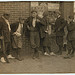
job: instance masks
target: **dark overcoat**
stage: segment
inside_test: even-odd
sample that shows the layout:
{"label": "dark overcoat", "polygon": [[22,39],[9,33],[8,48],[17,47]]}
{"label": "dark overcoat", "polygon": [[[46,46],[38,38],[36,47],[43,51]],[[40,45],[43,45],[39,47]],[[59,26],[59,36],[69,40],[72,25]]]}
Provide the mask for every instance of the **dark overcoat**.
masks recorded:
{"label": "dark overcoat", "polygon": [[10,42],[10,32],[8,26],[8,25],[2,17],[0,19],[0,36],[2,36],[3,34],[4,38],[4,42]]}
{"label": "dark overcoat", "polygon": [[[12,24],[11,24],[10,28],[11,26],[11,32],[12,36],[11,34],[12,38],[11,36],[12,47],[15,48],[22,48],[22,44],[23,34],[23,27],[21,31],[22,31],[21,34],[22,35],[18,37],[18,36],[12,34],[15,32],[16,32],[19,26],[19,22],[17,22]],[[24,23],[23,26],[24,28]]]}
{"label": "dark overcoat", "polygon": [[49,26],[50,25],[51,25],[48,18],[46,16],[44,17],[43,17],[41,21],[42,27],[40,28],[41,38],[43,38],[43,46],[47,46],[50,47],[51,45],[51,33],[50,35],[44,31],[47,31],[47,29]]}
{"label": "dark overcoat", "polygon": [[48,26],[47,22],[47,18],[45,17],[44,16],[41,20],[41,24],[42,24],[40,28],[40,34],[41,38],[44,38],[45,36],[45,32],[47,29],[47,24]]}
{"label": "dark overcoat", "polygon": [[75,40],[75,23],[72,21],[73,22],[69,22],[71,23],[67,25],[67,28],[68,32],[67,39],[70,41]]}
{"label": "dark overcoat", "polygon": [[[15,31],[16,33],[17,28],[18,30],[19,22],[15,22],[17,23],[13,23],[10,25],[11,29],[11,33],[12,35]],[[23,23],[23,26],[22,35],[24,30],[24,25]]]}
{"label": "dark overcoat", "polygon": [[60,18],[57,18],[55,24],[55,28],[56,36],[64,36],[65,32],[64,34],[64,28],[66,24],[64,23],[66,22],[62,17],[58,17]]}

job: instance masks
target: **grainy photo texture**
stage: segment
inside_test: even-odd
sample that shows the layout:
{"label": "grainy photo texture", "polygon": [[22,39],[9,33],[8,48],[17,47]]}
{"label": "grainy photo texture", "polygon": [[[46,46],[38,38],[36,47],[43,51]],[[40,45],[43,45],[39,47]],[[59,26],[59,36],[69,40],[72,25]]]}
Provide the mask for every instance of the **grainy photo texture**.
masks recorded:
{"label": "grainy photo texture", "polygon": [[75,71],[75,32],[75,2],[63,1],[37,1],[33,2],[23,1],[13,1],[11,2],[0,2],[0,68],[0,73],[6,73],[4,74],[11,73],[28,73],[26,74],[33,73],[40,73],[44,74],[59,73],[74,73]]}

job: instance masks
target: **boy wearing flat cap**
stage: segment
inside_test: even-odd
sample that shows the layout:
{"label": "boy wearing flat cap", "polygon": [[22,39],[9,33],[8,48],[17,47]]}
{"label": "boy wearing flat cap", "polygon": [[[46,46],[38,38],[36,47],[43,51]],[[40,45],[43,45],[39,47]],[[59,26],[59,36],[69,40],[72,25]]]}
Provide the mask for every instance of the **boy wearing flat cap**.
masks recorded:
{"label": "boy wearing flat cap", "polygon": [[64,30],[65,25],[66,27],[66,20],[65,22],[64,17],[63,19],[60,12],[61,11],[57,12],[57,18],[55,22],[55,28],[56,38],[56,42],[59,48],[59,49],[57,53],[59,55],[61,55],[63,50],[63,36],[65,35]]}
{"label": "boy wearing flat cap", "polygon": [[32,48],[34,52],[33,53],[33,59],[38,58],[39,58],[39,53],[40,39],[40,19],[37,14],[37,12],[38,11],[34,10],[31,12],[31,16],[26,19],[26,22],[27,28],[29,31],[30,36],[30,40],[31,48]]}
{"label": "boy wearing flat cap", "polygon": [[[11,30],[9,22],[10,12],[7,11],[3,13],[3,15],[0,19],[0,36],[1,36],[5,37],[0,39],[3,40],[4,40],[5,48],[5,54],[9,56],[6,57],[11,58],[15,58],[11,56],[13,55],[10,54],[11,50],[11,43],[10,36]],[[2,63],[6,62],[6,61],[4,57],[4,53],[1,58],[1,62],[4,62]]]}
{"label": "boy wearing flat cap", "polygon": [[68,23],[67,28],[68,32],[67,37],[67,45],[68,53],[66,57],[64,57],[65,59],[69,58],[69,59],[73,57],[74,56],[75,48],[75,22],[73,22],[73,18],[74,20],[73,16],[69,16],[68,19]]}
{"label": "boy wearing flat cap", "polygon": [[12,40],[12,46],[16,53],[17,57],[16,57],[20,62],[22,59],[22,55],[21,57],[22,49],[22,44],[23,32],[24,20],[24,18],[20,17],[19,20],[20,21],[12,24],[11,23],[11,28]]}
{"label": "boy wearing flat cap", "polygon": [[44,55],[49,55],[47,56],[52,55],[56,55],[54,54],[56,53],[52,52],[51,47],[51,38],[52,40],[51,33],[51,28],[52,24],[50,20],[49,12],[47,11],[46,10],[43,14],[43,17],[41,21],[42,25],[41,29],[40,30],[41,34],[40,32],[41,36],[42,41],[41,41],[43,48]]}

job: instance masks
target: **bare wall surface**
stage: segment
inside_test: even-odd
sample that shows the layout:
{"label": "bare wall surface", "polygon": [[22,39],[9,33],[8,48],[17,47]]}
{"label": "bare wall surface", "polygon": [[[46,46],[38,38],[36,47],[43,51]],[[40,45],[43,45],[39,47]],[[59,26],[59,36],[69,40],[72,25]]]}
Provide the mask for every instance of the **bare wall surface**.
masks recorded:
{"label": "bare wall surface", "polygon": [[6,11],[10,11],[11,15],[10,18],[10,22],[14,22],[18,20],[19,17],[22,17],[27,18],[29,15],[29,7],[30,3],[28,2],[0,2],[0,14],[1,16],[3,12]]}

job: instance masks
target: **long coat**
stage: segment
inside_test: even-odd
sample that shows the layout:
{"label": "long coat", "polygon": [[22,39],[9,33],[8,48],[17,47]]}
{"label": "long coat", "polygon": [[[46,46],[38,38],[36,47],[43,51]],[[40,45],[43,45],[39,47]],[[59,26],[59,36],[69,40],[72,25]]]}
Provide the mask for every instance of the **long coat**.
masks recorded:
{"label": "long coat", "polygon": [[68,34],[67,37],[69,41],[75,40],[75,24],[72,20],[72,22],[69,22],[71,23],[67,25]]}
{"label": "long coat", "polygon": [[64,28],[66,24],[65,25],[66,21],[61,17],[59,17],[58,19],[57,17],[55,24],[55,28],[56,36],[64,36],[65,32],[64,34]]}
{"label": "long coat", "polygon": [[[11,25],[11,30],[12,38],[11,36],[12,47],[15,48],[22,48],[22,42],[23,34],[23,30],[22,28],[21,36],[17,37],[19,36],[13,35],[14,32],[16,32],[19,26],[19,22],[17,22],[12,24]],[[23,24],[23,26],[24,26],[24,25]]]}
{"label": "long coat", "polygon": [[0,36],[2,36],[3,34],[4,38],[4,42],[10,42],[10,32],[8,26],[8,25],[2,17],[0,19]]}
{"label": "long coat", "polygon": [[49,22],[47,18],[48,17],[43,17],[41,20],[41,25],[42,23],[40,30],[41,39],[42,38],[46,37],[45,36],[45,32],[47,29],[48,24],[49,26]]}
{"label": "long coat", "polygon": [[[48,18],[47,17],[43,17],[41,21],[42,27],[40,28],[41,38],[43,38],[43,46],[47,46],[50,47],[51,43],[51,33],[49,36],[48,30],[50,33],[50,28],[49,28],[51,25]],[[48,33],[45,32],[46,30],[47,32]],[[49,27],[49,25],[50,25],[50,26]]]}

